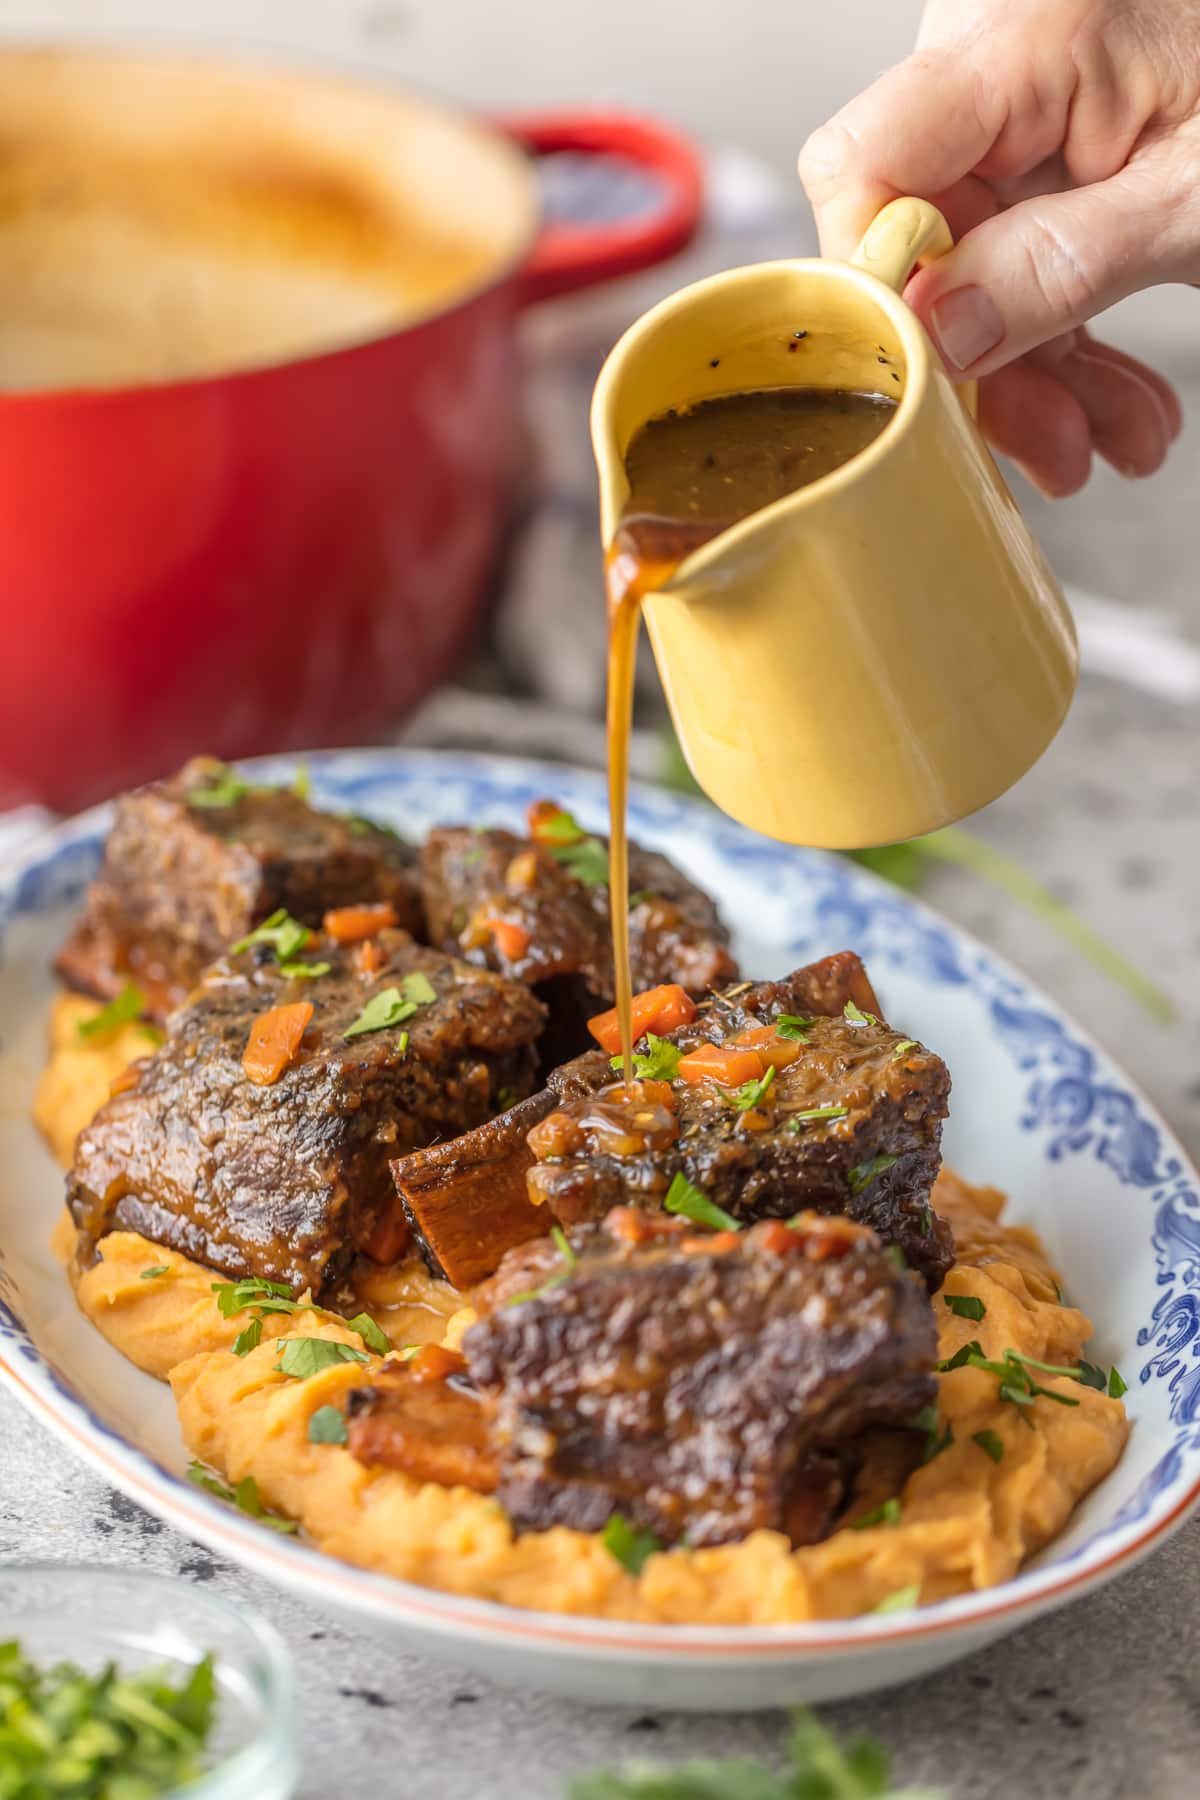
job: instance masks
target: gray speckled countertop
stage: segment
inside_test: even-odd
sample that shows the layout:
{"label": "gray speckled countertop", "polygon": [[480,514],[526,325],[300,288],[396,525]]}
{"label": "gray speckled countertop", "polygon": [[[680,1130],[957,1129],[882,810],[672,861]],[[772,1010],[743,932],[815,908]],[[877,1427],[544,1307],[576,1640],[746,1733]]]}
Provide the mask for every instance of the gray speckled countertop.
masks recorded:
{"label": "gray speckled countertop", "polygon": [[[783,1740],[780,1714],[706,1719],[658,1712],[609,1712],[504,1689],[356,1637],[215,1558],[107,1488],[0,1393],[0,1556],[147,1566],[216,1585],[277,1623],[293,1650],[302,1694],[305,1800],[338,1792],[421,1800],[553,1800],[569,1771],[638,1755],[773,1754]],[[932,901],[1017,963],[1114,1050],[1154,1098],[1194,1153],[1200,1152],[1200,916],[1195,901],[1200,835],[1200,712],[1099,677],[1086,677],[1066,729],[1033,775],[976,823],[978,831],[1011,853],[1175,993],[1182,1023],[1167,1032],[1033,919],[957,869],[938,868],[927,892]],[[872,1728],[895,1750],[900,1777],[942,1782],[958,1800],[1051,1796],[1058,1800],[1166,1800],[1196,1792],[1200,1753],[1200,1519],[1194,1519],[1150,1561],[1098,1593],[944,1672],[894,1692],[825,1709],[838,1728]],[[1056,510],[1029,500],[1033,521],[1062,577],[1088,590],[1170,611],[1184,637],[1200,646],[1197,497],[1200,487],[1200,424],[1191,424],[1165,475],[1136,488],[1103,470],[1084,496]],[[1200,420],[1200,366],[1176,311],[1167,322],[1164,360]],[[1135,312],[1120,341],[1136,350],[1159,338],[1159,311]],[[586,462],[581,392],[575,399],[575,453]],[[77,5],[17,9],[76,20]],[[415,9],[429,33],[443,13],[425,4]],[[438,716],[441,742],[454,704]]]}

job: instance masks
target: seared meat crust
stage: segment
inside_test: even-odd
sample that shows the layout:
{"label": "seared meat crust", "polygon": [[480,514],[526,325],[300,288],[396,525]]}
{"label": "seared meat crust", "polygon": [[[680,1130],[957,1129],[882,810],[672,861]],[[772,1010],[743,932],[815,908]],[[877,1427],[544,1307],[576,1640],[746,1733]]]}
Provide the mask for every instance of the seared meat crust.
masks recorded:
{"label": "seared meat crust", "polygon": [[[170,1017],[164,1046],[134,1067],[132,1085],[112,1096],[80,1138],[66,1197],[83,1238],[83,1254],[109,1229],[134,1230],[236,1277],[253,1274],[318,1294],[333,1284],[396,1204],[387,1161],[399,1152],[467,1131],[496,1113],[501,1090],[526,1095],[532,1086],[544,1009],[527,988],[419,946],[403,931],[378,933],[378,968],[363,974],[358,954],[321,937],[303,951],[308,962],[329,962],[329,972],[305,981],[281,975],[271,950],[262,944],[214,963],[187,1005]],[[253,1020],[275,1006],[310,1000],[316,1009],[298,1054],[271,1086],[255,1085],[244,1074],[242,1059]],[[424,975],[437,996],[402,1021],[407,1045],[397,1025],[345,1040],[343,1036],[371,998],[415,975]]]}
{"label": "seared meat crust", "polygon": [[783,1530],[801,1542],[826,1533],[843,1498],[858,1436],[871,1425],[907,1423],[935,1396],[936,1329],[921,1283],[895,1266],[872,1233],[808,1213],[790,1227],[772,1220],[741,1234],[697,1234],[689,1223],[621,1208],[603,1224],[585,1224],[568,1233],[574,1265],[550,1239],[513,1251],[476,1298],[482,1316],[462,1342],[472,1380],[494,1407],[494,1440],[499,1453],[499,1500],[519,1528],[600,1530],[615,1510],[663,1541],[704,1545],[738,1540],[755,1529]]}
{"label": "seared meat crust", "polygon": [[419,934],[424,926],[413,849],[383,828],[316,810],[290,790],[251,790],[227,805],[203,806],[189,802],[188,795],[210,787],[220,766],[199,757],[170,780],[143,787],[118,799],[101,870],[90,886],[81,915],[55,966],[69,984],[107,1000],[131,980],[145,993],[153,1016],[160,1018],[186,997],[207,965],[280,906],[308,927],[320,926],[325,910],[356,903],[389,902],[401,927]]}

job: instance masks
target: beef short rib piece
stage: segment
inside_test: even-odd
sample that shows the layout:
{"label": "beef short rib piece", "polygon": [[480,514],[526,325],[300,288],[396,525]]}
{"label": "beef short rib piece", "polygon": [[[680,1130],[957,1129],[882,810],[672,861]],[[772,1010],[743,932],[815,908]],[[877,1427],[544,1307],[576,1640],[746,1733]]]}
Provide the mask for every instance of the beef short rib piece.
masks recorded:
{"label": "beef short rib piece", "polygon": [[603,1058],[582,1058],[572,1068],[588,1090],[547,1113],[528,1138],[537,1163],[528,1176],[531,1196],[547,1204],[563,1225],[600,1217],[616,1203],[662,1206],[677,1175],[741,1223],[806,1209],[849,1216],[900,1249],[934,1290],[953,1261],[952,1233],[928,1203],[940,1162],[941,1123],[948,1110],[949,1075],[940,1058],[883,1023],[861,963],[848,952],[797,971],[780,982],[735,987],[703,1003],[694,1021],[668,1040],[686,1055],[708,1045],[756,1049],[774,1073],[757,1104],[716,1077],[691,1084],[677,1076],[663,1105],[641,1084],[627,1097]]}
{"label": "beef short rib piece", "polygon": [[423,923],[414,850],[392,833],[367,821],[317,811],[293,791],[253,788],[221,764],[194,758],[176,777],[138,789],[118,799],[102,866],[88,891],[80,917],[56,964],[68,984],[107,1000],[131,981],[144,992],[152,1015],[160,1019],[192,990],[206,965],[280,907],[307,926],[320,926],[325,910],[361,902],[390,902],[400,927],[421,934]]}
{"label": "beef short rib piece", "polygon": [[493,1492],[498,1482],[497,1459],[492,1441],[490,1413],[478,1392],[456,1378],[424,1380],[404,1366],[388,1362],[368,1387],[352,1390],[348,1402],[348,1449],[364,1465],[397,1468],[418,1481],[466,1487],[485,1493]]}
{"label": "beef short rib piece", "polygon": [[[334,1285],[359,1249],[392,1261],[402,1244],[390,1226],[397,1204],[387,1162],[399,1152],[467,1131],[495,1114],[502,1094],[525,1095],[533,1084],[543,1007],[526,987],[416,945],[406,933],[384,929],[372,941],[370,958],[316,935],[302,952],[304,962],[327,971],[303,980],[280,971],[272,946],[262,943],[212,964],[189,1002],[170,1017],[163,1047],[132,1069],[132,1085],[114,1094],[80,1137],[67,1194],[84,1253],[109,1229],[132,1229],[236,1277],[256,1275],[320,1294]],[[296,1056],[272,1085],[257,1085],[245,1076],[242,1059],[254,1020],[276,1006],[305,1000],[316,1008]],[[381,1028],[345,1037],[372,1002]],[[392,1239],[390,1254],[378,1251],[381,1234]]]}
{"label": "beef short rib piece", "polygon": [[[546,809],[564,823],[565,842],[518,836],[509,831],[446,827],[433,830],[421,851],[422,888],[431,942],[538,988],[552,1009],[551,1038],[544,1064],[549,1068],[586,1044],[586,1017],[611,1005],[614,993],[606,840],[584,835],[567,814],[542,801],[530,814]],[[713,903],[664,856],[630,845],[630,935],[634,990],[677,982],[696,996],[736,978],[726,930]]]}
{"label": "beef short rib piece", "polygon": [[697,1547],[738,1540],[757,1528],[783,1531],[796,1542],[813,1541],[833,1527],[857,1459],[856,1441],[869,1427],[909,1423],[935,1395],[936,1328],[923,1286],[890,1259],[874,1234],[848,1222],[807,1213],[790,1222],[768,1220],[742,1233],[700,1231],[687,1221],[626,1207],[568,1233],[572,1262],[551,1239],[512,1251],[476,1298],[481,1317],[462,1340],[471,1380],[493,1409],[493,1439],[499,1459],[498,1498],[518,1528],[600,1530],[615,1511],[668,1545],[684,1537]]}

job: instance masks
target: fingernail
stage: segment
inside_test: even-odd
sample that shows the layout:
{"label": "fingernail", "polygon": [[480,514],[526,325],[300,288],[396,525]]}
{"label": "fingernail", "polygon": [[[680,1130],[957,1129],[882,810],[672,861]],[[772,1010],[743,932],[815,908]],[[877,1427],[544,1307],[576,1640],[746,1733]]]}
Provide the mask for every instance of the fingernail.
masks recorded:
{"label": "fingernail", "polygon": [[1004,322],[988,292],[979,286],[967,286],[940,297],[931,308],[931,321],[935,337],[944,359],[958,370],[966,371],[1001,342],[1005,334]]}

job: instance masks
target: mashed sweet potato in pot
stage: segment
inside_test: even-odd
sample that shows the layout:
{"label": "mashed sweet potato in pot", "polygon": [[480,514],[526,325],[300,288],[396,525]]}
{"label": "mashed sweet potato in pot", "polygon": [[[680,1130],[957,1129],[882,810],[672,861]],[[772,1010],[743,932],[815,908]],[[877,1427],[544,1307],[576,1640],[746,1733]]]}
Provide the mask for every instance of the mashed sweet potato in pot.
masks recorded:
{"label": "mashed sweet potato in pot", "polygon": [[[276,1372],[278,1338],[318,1335],[361,1347],[362,1341],[337,1314],[317,1309],[272,1320],[261,1345],[239,1359],[230,1350],[245,1317],[223,1318],[212,1293],[213,1272],[132,1233],[116,1232],[101,1241],[99,1262],[73,1279],[80,1308],[109,1341],[140,1368],[171,1383],[187,1449],[233,1482],[253,1475],[265,1506],[294,1518],[318,1547],[349,1562],[436,1588],[522,1607],[658,1623],[757,1624],[854,1617],[914,1588],[922,1604],[1004,1581],[1063,1528],[1079,1500],[1110,1472],[1120,1456],[1130,1429],[1121,1400],[1063,1377],[1041,1374],[1040,1384],[1079,1403],[1068,1407],[1041,1396],[1021,1408],[1001,1398],[996,1375],[967,1365],[939,1374],[939,1450],[903,1483],[898,1521],[854,1527],[891,1489],[886,1442],[868,1456],[851,1522],[820,1543],[795,1550],[783,1535],[759,1530],[739,1543],[652,1555],[635,1578],[594,1535],[560,1528],[517,1536],[497,1501],[469,1490],[419,1482],[396,1470],[365,1467],[341,1445],[309,1442],[307,1421],[320,1406],[337,1405],[379,1365],[340,1364],[301,1381]],[[989,1359],[1011,1349],[1045,1364],[1076,1366],[1092,1333],[1089,1318],[1060,1299],[1057,1278],[1033,1232],[1002,1223],[1003,1196],[943,1171],[933,1192],[938,1211],[953,1224],[959,1257],[933,1304],[943,1361],[975,1339]],[[75,1025],[91,1003],[64,997],[56,1010],[52,1055],[37,1101],[37,1120],[62,1160],[126,1060],[145,1051],[130,1028],[104,1047],[80,1047]],[[458,1294],[414,1262],[369,1276],[356,1295],[396,1343],[458,1342],[471,1319]],[[55,1247],[70,1267],[74,1232],[64,1217]],[[948,1302],[957,1297],[982,1306],[971,1304],[963,1317]]]}

